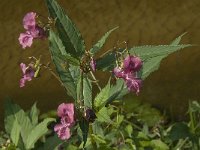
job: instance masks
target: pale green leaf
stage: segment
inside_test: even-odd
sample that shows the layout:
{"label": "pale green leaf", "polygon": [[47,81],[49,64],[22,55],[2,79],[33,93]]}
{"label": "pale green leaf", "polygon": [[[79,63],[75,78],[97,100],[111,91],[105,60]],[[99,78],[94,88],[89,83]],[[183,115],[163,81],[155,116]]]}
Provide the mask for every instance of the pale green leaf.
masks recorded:
{"label": "pale green leaf", "polygon": [[25,112],[17,105],[12,103],[11,100],[8,99],[5,103],[5,125],[7,133],[11,133],[11,131],[13,127],[15,121],[16,119],[18,123],[21,127],[21,136],[24,143],[26,143],[27,139],[28,136],[33,128],[32,124],[29,118]]}
{"label": "pale green leaf", "polygon": [[56,120],[52,118],[48,118],[44,120],[35,127],[32,129],[27,138],[27,142],[25,144],[27,149],[29,149],[34,148],[34,144],[36,143],[38,139],[46,134],[48,130],[47,126],[48,124],[49,123],[53,121],[54,121]]}
{"label": "pale green leaf", "polygon": [[33,126],[36,126],[38,123],[39,109],[38,110],[35,102],[34,104],[31,108],[29,115],[31,121]]}
{"label": "pale green leaf", "polygon": [[12,141],[15,145],[16,147],[18,144],[18,143],[20,136],[21,127],[18,122],[19,121],[15,120],[13,126],[13,128],[12,128],[10,136]]}

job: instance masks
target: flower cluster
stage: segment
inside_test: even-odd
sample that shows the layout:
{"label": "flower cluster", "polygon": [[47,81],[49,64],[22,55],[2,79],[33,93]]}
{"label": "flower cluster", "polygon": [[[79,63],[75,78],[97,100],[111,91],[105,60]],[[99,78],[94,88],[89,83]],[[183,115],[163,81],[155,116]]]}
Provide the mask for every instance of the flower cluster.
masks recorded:
{"label": "flower cluster", "polygon": [[33,43],[33,39],[42,38],[46,37],[45,36],[45,32],[36,22],[36,13],[34,12],[30,12],[28,13],[27,13],[23,19],[23,24],[24,28],[26,31],[25,33],[21,33],[18,39],[20,44],[22,45],[22,48],[31,47],[32,43]]}
{"label": "flower cluster", "polygon": [[20,80],[20,87],[24,87],[25,86],[25,82],[27,81],[31,81],[34,76],[35,72],[34,68],[30,65],[26,66],[26,64],[22,63],[20,65],[23,75],[21,79]]}
{"label": "flower cluster", "polygon": [[141,83],[142,83],[141,78],[140,80],[137,76],[137,72],[141,69],[142,65],[142,62],[140,58],[135,56],[132,56],[128,55],[124,60],[122,66],[123,67],[115,67],[113,71],[116,77],[124,79],[125,82],[129,91],[132,91],[136,93],[137,95],[140,91]]}
{"label": "flower cluster", "polygon": [[67,103],[69,104],[63,103],[61,104],[60,104],[57,110],[57,114],[60,118],[61,116],[61,122],[59,124],[55,125],[54,130],[57,134],[60,139],[65,140],[69,139],[71,135],[70,133],[70,129],[74,124],[75,123],[74,118],[74,104],[72,103]]}

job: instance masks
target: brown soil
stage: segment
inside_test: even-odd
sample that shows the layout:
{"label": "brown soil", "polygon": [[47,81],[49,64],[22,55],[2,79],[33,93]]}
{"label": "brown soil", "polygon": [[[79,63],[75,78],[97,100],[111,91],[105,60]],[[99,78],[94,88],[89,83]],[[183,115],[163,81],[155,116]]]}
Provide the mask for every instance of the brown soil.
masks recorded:
{"label": "brown soil", "polygon": [[[105,32],[114,27],[119,26],[120,28],[112,34],[103,50],[111,49],[117,41],[129,40],[130,45],[134,45],[167,44],[183,32],[188,32],[183,39],[183,43],[200,44],[200,8],[200,0],[194,0],[189,1],[185,0],[178,0],[174,1],[168,0],[122,0],[90,0],[86,1],[74,0],[62,0],[58,1],[64,6],[68,14],[77,25],[85,39],[87,48],[90,48]],[[8,0],[1,2],[0,7],[1,12],[0,19],[0,27],[1,31],[0,42],[0,84],[0,112],[3,113],[3,101],[6,96],[11,96],[15,102],[19,104],[24,108],[30,107],[33,102],[37,100],[39,108],[44,111],[54,108],[62,101],[67,100],[66,95],[64,90],[48,71],[43,71],[41,77],[27,84],[26,88],[19,88],[19,80],[21,77],[21,72],[19,66],[20,62],[28,62],[27,56],[36,56],[43,55],[43,62],[49,62],[48,45],[47,41],[35,41],[32,48],[23,50],[18,43],[18,37],[20,33],[24,31],[22,25],[22,19],[25,13],[32,11],[38,12],[44,16],[47,16],[44,0],[31,1],[23,0],[18,1]],[[194,47],[185,49],[180,52],[173,54],[162,62],[160,69],[154,73],[145,81],[141,94],[139,98],[143,101],[149,102],[162,108],[172,108],[173,111],[183,115],[189,100],[200,100],[200,78],[199,80],[200,73],[199,69],[200,65],[199,61],[200,57],[199,47]],[[0,121],[2,122],[3,116],[1,114]],[[100,74],[99,79],[104,79]]]}

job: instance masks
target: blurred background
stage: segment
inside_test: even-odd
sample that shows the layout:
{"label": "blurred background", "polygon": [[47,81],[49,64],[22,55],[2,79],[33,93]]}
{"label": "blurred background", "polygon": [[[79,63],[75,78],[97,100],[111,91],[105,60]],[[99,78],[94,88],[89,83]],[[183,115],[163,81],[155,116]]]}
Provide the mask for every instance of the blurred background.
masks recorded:
{"label": "blurred background", "polygon": [[[151,45],[168,44],[176,37],[185,32],[188,32],[183,38],[182,43],[200,44],[200,0],[178,0],[174,1],[168,0],[122,0],[89,0],[85,1],[75,0],[58,0],[60,4],[64,7],[67,13],[79,28],[85,40],[87,49],[88,49],[106,32],[114,27],[119,26],[120,28],[113,32],[102,51],[106,51],[114,46],[118,40],[120,41],[129,40],[129,46],[140,45]],[[35,40],[33,46],[24,50],[19,44],[18,39],[20,33],[24,31],[22,24],[22,19],[27,12],[33,11],[47,17],[48,15],[44,0],[31,1],[23,0],[16,1],[10,0],[5,1],[1,1],[0,8],[1,12],[0,19],[0,85],[0,116],[1,128],[3,121],[3,102],[6,96],[12,97],[14,101],[24,108],[29,108],[37,100],[38,106],[43,112],[51,109],[55,109],[59,103],[71,99],[66,95],[64,90],[53,76],[47,70],[42,70],[41,77],[30,82],[23,88],[19,88],[19,81],[22,75],[19,65],[21,62],[28,63],[29,59],[27,57],[32,56],[39,57],[41,54],[43,63],[47,63],[50,59],[48,49],[48,40],[39,41]],[[159,70],[155,72],[144,81],[142,91],[137,98],[143,102],[147,102],[160,109],[170,111],[176,118],[180,118],[185,114],[189,100],[200,100],[200,61],[200,54],[198,46],[194,46],[173,54],[163,61]],[[104,78],[101,73],[96,73],[101,82]],[[135,97],[134,95],[128,95],[130,104]]]}

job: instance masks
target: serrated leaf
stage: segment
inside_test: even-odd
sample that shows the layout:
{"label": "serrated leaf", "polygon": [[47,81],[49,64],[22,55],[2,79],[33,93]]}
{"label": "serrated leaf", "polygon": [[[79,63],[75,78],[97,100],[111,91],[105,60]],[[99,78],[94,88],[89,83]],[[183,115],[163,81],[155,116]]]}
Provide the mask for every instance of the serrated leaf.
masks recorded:
{"label": "serrated leaf", "polygon": [[94,138],[95,142],[106,144],[106,142],[104,138],[100,135],[91,134],[92,137]]}
{"label": "serrated leaf", "polygon": [[12,141],[15,145],[16,147],[18,144],[18,140],[19,142],[21,128],[17,120],[15,120],[13,124],[13,127],[11,131],[10,137]]}
{"label": "serrated leaf", "polygon": [[60,38],[62,41],[64,46],[68,53],[77,58],[78,56],[79,58],[84,54],[85,48],[85,44],[83,39],[79,31],[76,27],[75,25],[65,13],[63,9],[60,6],[55,0],[46,0],[47,5],[51,18],[55,19],[56,20],[56,24],[55,24],[59,34]]}
{"label": "serrated leaf", "polygon": [[68,95],[72,96],[75,100],[76,98],[76,84],[77,80],[76,82],[75,80],[72,76],[71,72],[73,72],[73,69],[69,69],[66,65],[66,62],[58,57],[53,57],[57,54],[60,54],[59,49],[59,47],[54,43],[52,39],[54,38],[54,34],[53,31],[50,31],[49,39],[50,43],[50,50],[53,61],[56,67],[56,70],[59,76],[61,81],[62,81],[63,85],[67,91]]}
{"label": "serrated leaf", "polygon": [[182,34],[173,41],[172,41],[170,45],[178,45],[180,43],[181,39],[187,32],[186,32]]}
{"label": "serrated leaf", "polygon": [[99,70],[106,71],[110,71],[114,68],[116,64],[114,63],[116,63],[115,56],[114,52],[111,52],[102,57],[97,59],[96,62],[96,69]]}
{"label": "serrated leaf", "polygon": [[93,46],[90,50],[91,53],[94,54],[100,50],[103,46],[104,45],[106,40],[112,32],[118,28],[119,27],[116,27],[112,29],[105,33],[105,35]]}
{"label": "serrated leaf", "polygon": [[89,130],[89,122],[84,119],[82,119],[79,123],[80,128],[82,132],[83,144],[83,148],[84,148],[87,141],[88,134]]}
{"label": "serrated leaf", "polygon": [[111,86],[109,93],[109,97],[106,102],[106,104],[108,104],[115,100],[120,100],[123,96],[127,94],[128,92],[126,85],[124,84],[124,80],[122,79],[117,79],[116,84]]}
{"label": "serrated leaf", "polygon": [[91,108],[92,108],[92,86],[91,82],[87,77],[86,75],[83,79],[83,90],[84,102],[84,106]]}
{"label": "serrated leaf", "polygon": [[100,122],[112,123],[112,122],[109,115],[108,110],[106,107],[104,107],[100,109],[96,115],[97,116],[97,120]]}
{"label": "serrated leaf", "polygon": [[38,123],[39,109],[38,110],[35,102],[34,104],[31,108],[29,115],[31,121],[33,126],[36,126]]}
{"label": "serrated leaf", "polygon": [[130,54],[136,55],[138,56],[144,61],[148,59],[150,59],[154,57],[162,56],[166,56],[165,57],[174,52],[187,47],[192,46],[189,44],[185,44],[181,45],[162,45],[154,46],[150,45],[134,47],[129,50]]}
{"label": "serrated leaf", "polygon": [[99,94],[98,93],[94,100],[94,105],[95,107],[100,109],[101,108],[105,105],[107,100],[109,97],[110,84],[110,80],[109,80],[106,86],[101,90]]}
{"label": "serrated leaf", "polygon": [[51,118],[47,118],[44,120],[35,127],[32,129],[27,138],[27,142],[25,144],[27,149],[35,148],[34,147],[34,145],[40,137],[46,134],[48,130],[47,126],[49,122],[55,121],[55,119]]}
{"label": "serrated leaf", "polygon": [[54,51],[53,55],[55,55],[52,57],[58,57],[64,61],[69,62],[67,63],[72,64],[78,66],[79,66],[80,62],[79,64],[79,60],[72,56],[68,53],[67,52],[62,42],[57,34],[51,30],[50,29],[49,36],[49,40],[51,44],[51,49],[55,50]]}
{"label": "serrated leaf", "polygon": [[100,136],[104,137],[104,132],[100,122],[96,120],[95,121],[94,123],[93,121],[92,127],[93,133],[98,135],[102,135]]}
{"label": "serrated leaf", "polygon": [[[136,55],[140,56],[143,60],[143,67],[141,71],[141,75],[142,79],[144,79],[153,72],[157,70],[159,68],[161,61],[165,58],[170,54],[174,52],[183,48],[185,48],[190,46],[192,45],[178,45],[174,46],[162,45],[160,46],[146,46],[139,48],[139,47],[134,50],[136,54]],[[130,51],[130,53],[133,53],[133,51]]]}
{"label": "serrated leaf", "polygon": [[[184,34],[183,34],[176,39],[169,45],[160,45],[156,46],[152,45],[142,46],[137,46],[129,49],[130,54],[139,56],[144,62],[145,63],[146,63],[155,57],[163,56],[161,60],[168,56],[170,54],[181,49],[192,46],[193,45],[188,44],[176,45],[180,42],[181,38]],[[96,67],[98,70],[107,71],[111,71],[116,65],[115,54],[114,52],[110,52],[101,57],[96,60]],[[152,72],[156,70],[157,64],[155,66],[156,69],[151,69],[152,71]],[[144,79],[147,75],[143,75],[144,77]],[[123,51],[123,49],[118,50],[121,51]],[[149,75],[151,73],[150,71],[148,75]],[[157,58],[156,60],[158,60]],[[152,68],[154,67],[150,67]]]}

